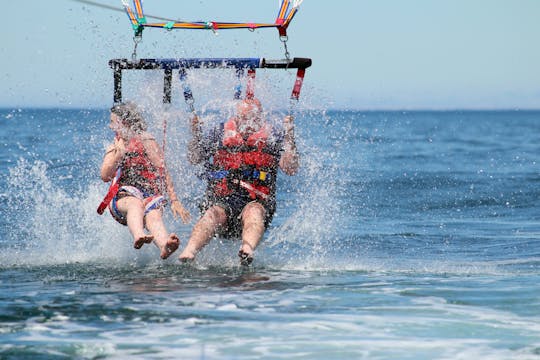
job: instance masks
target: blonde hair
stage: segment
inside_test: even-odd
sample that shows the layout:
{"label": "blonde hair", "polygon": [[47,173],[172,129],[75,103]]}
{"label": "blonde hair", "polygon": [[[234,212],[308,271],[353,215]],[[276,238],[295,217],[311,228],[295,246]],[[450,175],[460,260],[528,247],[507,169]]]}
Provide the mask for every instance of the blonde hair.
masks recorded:
{"label": "blonde hair", "polygon": [[138,107],[135,103],[131,102],[125,102],[116,104],[111,108],[111,112],[117,115],[120,119],[123,125],[135,132],[139,133],[143,132],[147,130],[147,125]]}

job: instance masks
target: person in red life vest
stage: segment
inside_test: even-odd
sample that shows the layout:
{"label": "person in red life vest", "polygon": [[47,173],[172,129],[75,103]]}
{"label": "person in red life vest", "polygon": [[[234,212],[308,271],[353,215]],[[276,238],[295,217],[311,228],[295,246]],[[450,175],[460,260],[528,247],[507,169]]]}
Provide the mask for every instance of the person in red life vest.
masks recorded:
{"label": "person in red life vest", "polygon": [[283,128],[279,129],[265,121],[261,103],[256,99],[247,99],[241,101],[237,106],[235,115],[226,122],[213,129],[204,138],[197,116],[191,121],[193,137],[189,145],[188,159],[194,164],[203,164],[208,182],[207,190],[201,208],[203,214],[194,227],[187,245],[179,256],[180,261],[186,262],[194,260],[196,255],[216,234],[230,238],[241,238],[242,243],[238,254],[242,265],[250,265],[253,259],[253,254],[271,221],[276,207],[276,180],[278,168],[288,175],[295,175],[299,166],[299,158],[295,144],[293,116],[286,116],[283,121]]}
{"label": "person in red life vest", "polygon": [[[190,219],[190,214],[183,206],[177,197],[171,177],[164,164],[164,156],[154,137],[148,132],[146,123],[136,105],[132,103],[121,103],[112,107],[110,118],[110,128],[115,132],[116,136],[113,143],[108,146],[101,167],[101,179],[106,182],[112,181],[112,185],[108,195],[98,209],[98,213],[102,213],[107,204],[111,214],[116,221],[127,226],[134,239],[134,248],[139,249],[146,243],[154,242],[159,249],[161,258],[166,259],[179,247],[180,241],[176,234],[168,233],[162,219],[163,209],[167,202],[162,194],[167,191],[171,207],[175,220],[179,215],[186,224]],[[149,235],[144,231],[148,229]]]}

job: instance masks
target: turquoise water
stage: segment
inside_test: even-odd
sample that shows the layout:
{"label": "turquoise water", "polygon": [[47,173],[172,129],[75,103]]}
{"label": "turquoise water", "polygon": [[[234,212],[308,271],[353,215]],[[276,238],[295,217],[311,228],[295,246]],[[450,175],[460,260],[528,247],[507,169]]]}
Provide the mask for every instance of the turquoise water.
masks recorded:
{"label": "turquoise water", "polygon": [[[4,110],[0,111],[1,238],[0,243],[0,359],[96,359],[100,358],[190,359],[540,359],[540,171],[539,112],[306,112],[298,117],[299,147],[303,157],[302,170],[297,177],[280,177],[278,185],[278,208],[274,221],[256,255],[254,266],[248,270],[238,267],[236,242],[217,240],[203,250],[194,266],[177,263],[175,254],[166,261],[159,260],[156,247],[148,246],[134,251],[127,230],[114,222],[108,214],[99,217],[94,210],[107,188],[97,178],[103,148],[110,137],[105,110]],[[170,120],[167,138],[167,159],[181,197],[194,214],[203,187],[184,158],[188,127]],[[183,225],[166,215],[167,226],[179,234],[184,245],[192,225]],[[152,124],[159,131],[160,121]]]}

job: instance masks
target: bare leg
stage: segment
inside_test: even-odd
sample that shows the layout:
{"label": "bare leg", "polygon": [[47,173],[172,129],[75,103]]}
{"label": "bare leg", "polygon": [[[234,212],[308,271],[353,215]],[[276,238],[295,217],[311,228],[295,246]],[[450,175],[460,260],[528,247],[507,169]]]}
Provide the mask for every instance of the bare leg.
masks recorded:
{"label": "bare leg", "polygon": [[151,211],[145,216],[146,224],[147,228],[153,236],[154,242],[160,250],[160,257],[164,259],[168,258],[179,246],[180,242],[178,236],[173,233],[169,234],[166,229],[162,219],[162,209],[156,209]]}
{"label": "bare leg", "polygon": [[242,244],[238,255],[241,259],[241,265],[249,265],[253,259],[253,253],[263,236],[265,231],[265,226],[264,224],[266,211],[260,203],[252,202],[247,204],[242,212],[241,217],[243,226],[242,237]]}
{"label": "bare leg", "polygon": [[226,225],[227,217],[225,210],[218,206],[211,206],[195,225],[192,232],[188,243],[180,255],[178,260],[185,262],[193,260],[200,249],[206,245],[215,234],[217,229],[221,226]]}
{"label": "bare leg", "polygon": [[118,210],[124,214],[127,220],[127,225],[134,239],[134,247],[137,249],[141,248],[145,243],[150,243],[153,239],[153,235],[147,235],[144,231],[144,206],[142,201],[132,196],[127,196],[116,201]]}

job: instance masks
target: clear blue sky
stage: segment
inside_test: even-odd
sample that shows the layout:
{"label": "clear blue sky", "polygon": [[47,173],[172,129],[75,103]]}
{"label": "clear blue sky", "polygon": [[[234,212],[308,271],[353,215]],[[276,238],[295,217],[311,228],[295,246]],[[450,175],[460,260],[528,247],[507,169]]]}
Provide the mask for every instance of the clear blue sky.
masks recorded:
{"label": "clear blue sky", "polygon": [[[540,0],[305,0],[289,29],[289,49],[293,56],[312,57],[313,63],[306,78],[306,85],[317,90],[311,94],[320,94],[320,107],[363,109],[436,109],[502,108],[519,109],[540,108]],[[131,57],[133,33],[125,14],[93,7],[70,0],[41,0],[11,1],[3,0],[2,4],[3,24],[0,45],[0,107],[108,107],[112,100],[112,74],[107,64],[109,59]],[[216,36],[208,31],[146,29],[139,50],[140,57],[219,57],[228,56],[282,58],[282,46],[274,29],[262,29],[252,33],[246,30],[223,30]],[[196,1],[164,0],[145,0],[145,13],[190,20],[251,21],[270,22],[275,19],[278,0],[200,0]],[[120,6],[121,0],[100,0],[107,5]]]}

